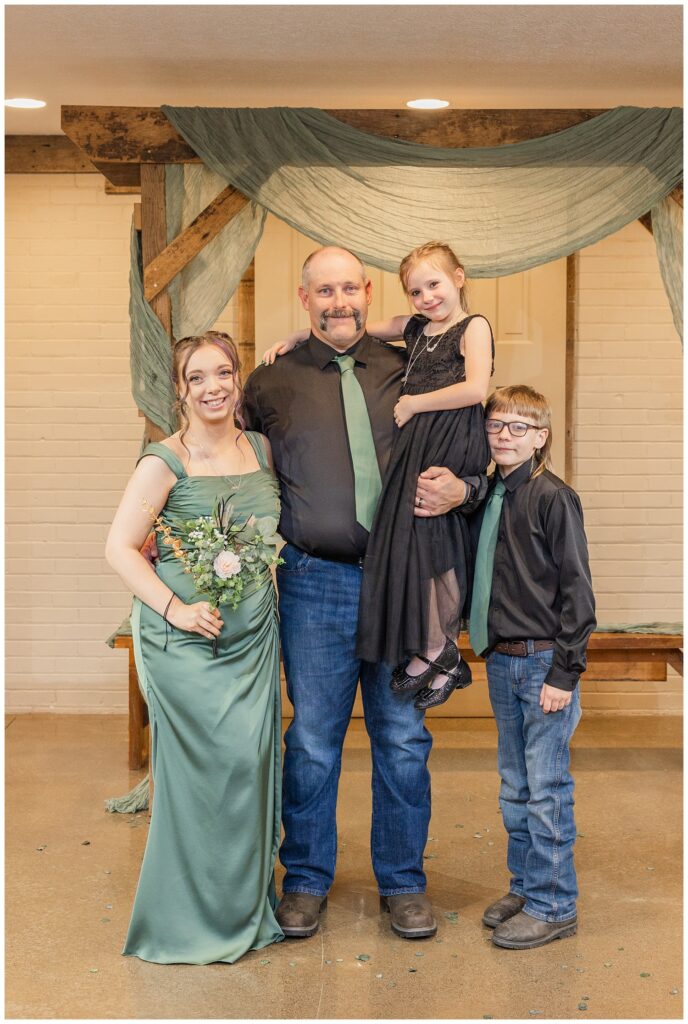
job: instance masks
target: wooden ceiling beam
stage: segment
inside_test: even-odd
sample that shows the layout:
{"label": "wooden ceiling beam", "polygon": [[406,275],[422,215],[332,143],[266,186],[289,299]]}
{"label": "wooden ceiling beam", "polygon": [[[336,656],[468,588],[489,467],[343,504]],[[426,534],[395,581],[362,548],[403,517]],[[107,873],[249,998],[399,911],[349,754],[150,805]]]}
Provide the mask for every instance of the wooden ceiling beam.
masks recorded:
{"label": "wooden ceiling beam", "polygon": [[5,173],[27,174],[42,173],[98,173],[98,170],[80,147],[64,135],[47,136],[33,135],[7,135],[5,139]]}
{"label": "wooden ceiling beam", "polygon": [[[527,140],[560,131],[598,115],[602,109],[583,108],[579,109],[505,109],[424,111],[404,110],[330,110],[325,112],[362,131],[412,142],[453,148],[482,146],[487,147]],[[62,130],[102,171],[115,184],[135,184],[131,181],[113,180],[117,165],[133,165],[145,163],[200,163],[200,159],[176,131],[159,108],[80,106],[62,106]],[[119,175],[127,173],[120,167]]]}

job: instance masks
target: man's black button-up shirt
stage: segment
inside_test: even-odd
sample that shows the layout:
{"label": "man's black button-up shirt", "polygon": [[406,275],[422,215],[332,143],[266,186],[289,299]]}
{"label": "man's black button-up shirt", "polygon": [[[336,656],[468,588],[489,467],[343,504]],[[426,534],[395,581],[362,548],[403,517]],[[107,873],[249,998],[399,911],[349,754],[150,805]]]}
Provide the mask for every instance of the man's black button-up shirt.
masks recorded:
{"label": "man's black button-up shirt", "polygon": [[[281,489],[282,509],[279,530],[284,539],[316,557],[352,562],[365,555],[368,533],[356,520],[354,478],[346,426],[338,365],[332,361],[338,353],[311,333],[309,340],[269,366],[258,366],[247,380],[245,392],[247,426],[265,434],[270,442]],[[362,389],[369,415],[380,472],[384,476],[392,443],[394,427],[393,410],[399,396],[407,354],[365,334],[347,353],[355,358],[354,373]]]}
{"label": "man's black button-up shirt", "polygon": [[[488,621],[489,651],[499,642],[510,640],[554,640],[554,660],[545,682],[562,690],[573,690],[586,666],[585,652],[589,636],[596,626],[595,609],[582,509],[578,495],[560,479],[547,470],[532,479],[530,461],[504,477],[505,491],[496,547]],[[484,509],[474,515],[471,527],[476,548]],[[489,494],[495,482],[494,476],[490,482]]]}

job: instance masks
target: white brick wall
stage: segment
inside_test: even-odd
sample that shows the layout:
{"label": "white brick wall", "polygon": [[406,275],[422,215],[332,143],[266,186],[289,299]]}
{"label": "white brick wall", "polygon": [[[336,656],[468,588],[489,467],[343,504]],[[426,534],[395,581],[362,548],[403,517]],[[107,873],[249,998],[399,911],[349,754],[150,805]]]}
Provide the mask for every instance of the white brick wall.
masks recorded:
{"label": "white brick wall", "polygon": [[576,352],[576,385],[574,482],[585,508],[600,623],[678,621],[682,618],[681,517],[682,513],[682,353],[661,280],[652,236],[637,222],[579,254],[578,341]]}
{"label": "white brick wall", "polygon": [[[578,263],[578,336],[576,350],[576,403],[574,425],[574,483],[584,505],[599,624],[682,620],[682,354],[659,272],[654,240],[638,222],[580,253]],[[586,708],[679,711],[682,704],[682,679],[670,669],[667,682],[584,682]]]}
{"label": "white brick wall", "polygon": [[[139,450],[142,426],[130,395],[128,359],[128,273],[130,216],[135,196],[106,196],[98,175],[6,176],[7,258],[6,308],[7,408],[7,707],[11,713],[36,710],[124,712],[127,700],[126,655],[108,650],[103,641],[128,612],[129,596],[102,558],[108,524]],[[639,224],[581,253],[574,480],[585,506],[600,622],[672,620],[681,616],[680,520],[681,512],[680,398],[681,356],[658,271],[653,240]],[[672,710],[680,707],[680,681],[673,674],[668,683],[585,683],[585,707]],[[236,332],[231,304],[218,326]]]}
{"label": "white brick wall", "polygon": [[[39,710],[106,712],[127,710],[126,654],[109,650],[103,642],[129,611],[130,597],[104,560],[103,551],[108,525],[139,451],[143,425],[130,394],[128,306],[129,235],[134,196],[106,196],[100,175],[7,175],[6,180],[6,390],[7,582],[7,709],[12,712]],[[221,329],[234,330],[231,305],[222,318]]]}

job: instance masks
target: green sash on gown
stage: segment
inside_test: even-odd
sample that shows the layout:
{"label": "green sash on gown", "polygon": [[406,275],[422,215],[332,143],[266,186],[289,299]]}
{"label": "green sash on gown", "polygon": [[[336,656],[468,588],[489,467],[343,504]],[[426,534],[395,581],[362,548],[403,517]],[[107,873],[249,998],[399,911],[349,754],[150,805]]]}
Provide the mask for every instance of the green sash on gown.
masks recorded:
{"label": "green sash on gown", "polygon": [[[160,615],[136,599],[131,616],[137,671],[148,702],[151,730],[151,760],[155,789],[149,834],[123,954],[158,963],[233,963],[249,950],[257,949],[284,938],[275,918],[274,868],[279,843],[281,802],[281,723],[278,633],[275,591],[269,572],[263,583],[248,586],[236,612],[224,606],[217,658],[213,659],[211,642],[197,634],[170,629],[165,651],[165,624]],[[262,468],[236,477],[187,476],[179,459],[164,444],[150,444],[141,457],[159,456],[177,476],[162,513],[163,517],[188,519],[211,514],[218,497],[230,498],[239,517],[279,515],[278,489],[259,436],[247,433]],[[158,575],[186,603],[201,599],[170,548],[162,547]]]}

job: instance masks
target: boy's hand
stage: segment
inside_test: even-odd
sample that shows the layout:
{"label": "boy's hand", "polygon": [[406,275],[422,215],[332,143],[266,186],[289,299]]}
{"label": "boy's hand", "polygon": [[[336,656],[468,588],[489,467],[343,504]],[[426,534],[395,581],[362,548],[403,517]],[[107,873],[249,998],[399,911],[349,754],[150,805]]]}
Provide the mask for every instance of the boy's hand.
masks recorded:
{"label": "boy's hand", "polygon": [[398,401],[394,409],[394,419],[397,427],[402,428],[416,413],[413,401],[413,397],[408,395],[403,395]]}
{"label": "boy's hand", "polygon": [[545,683],[542,687],[539,703],[545,714],[561,710],[566,707],[571,703],[572,695],[571,691],[565,691],[549,685]]}

